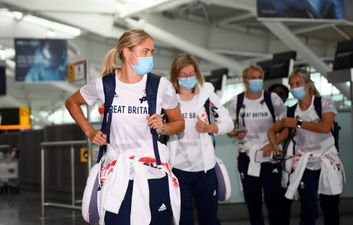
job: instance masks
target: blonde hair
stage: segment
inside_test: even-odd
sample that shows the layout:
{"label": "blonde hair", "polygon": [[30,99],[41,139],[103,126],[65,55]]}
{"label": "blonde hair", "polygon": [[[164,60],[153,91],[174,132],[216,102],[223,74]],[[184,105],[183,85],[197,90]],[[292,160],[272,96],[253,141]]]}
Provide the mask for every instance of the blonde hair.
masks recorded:
{"label": "blonde hair", "polygon": [[102,76],[112,73],[116,68],[117,70],[118,66],[116,62],[116,50],[115,48],[111,48],[107,53],[104,58],[103,65],[101,71],[101,75],[104,75]]}
{"label": "blonde hair", "polygon": [[264,72],[262,68],[260,66],[256,65],[250,65],[244,69],[242,73],[242,77],[243,81],[245,81],[249,72],[250,70],[251,72],[251,70],[260,72],[262,76],[264,76]]}
{"label": "blonde hair", "polygon": [[129,48],[127,49],[131,50],[135,47],[140,44],[145,40],[148,39],[154,40],[148,33],[143,30],[139,29],[133,29],[125,32],[118,40],[116,44],[116,52],[114,56],[115,60],[118,57],[122,62],[124,61],[122,52],[124,48]]}
{"label": "blonde hair", "polygon": [[303,79],[305,83],[306,84],[310,84],[310,88],[309,91],[311,96],[320,96],[320,94],[316,87],[315,86],[314,82],[311,80],[310,75],[307,70],[301,69],[295,69],[290,75],[288,79],[289,84],[290,82],[290,80],[295,76],[297,76]]}
{"label": "blonde hair", "polygon": [[182,53],[175,57],[172,63],[171,69],[170,72],[170,80],[171,82],[174,86],[177,92],[179,93],[179,86],[178,82],[177,77],[181,69],[185,68],[185,67],[190,65],[194,66],[196,74],[196,77],[201,87],[205,83],[204,78],[200,71],[197,59],[192,55],[188,53]]}

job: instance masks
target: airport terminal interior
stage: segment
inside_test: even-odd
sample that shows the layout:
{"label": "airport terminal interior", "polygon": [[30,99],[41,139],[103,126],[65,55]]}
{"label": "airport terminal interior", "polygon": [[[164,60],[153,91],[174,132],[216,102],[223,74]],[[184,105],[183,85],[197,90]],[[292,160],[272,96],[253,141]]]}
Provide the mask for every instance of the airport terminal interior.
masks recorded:
{"label": "airport terminal interior", "polygon": [[[173,59],[180,54],[186,52],[195,56],[206,81],[212,83],[222,104],[226,105],[232,98],[245,90],[242,75],[243,69],[250,65],[260,65],[264,72],[263,90],[276,83],[289,87],[288,78],[291,72],[297,69],[307,70],[320,95],[332,99],[337,112],[334,119],[340,126],[338,144],[340,158],[345,169],[343,191],[340,195],[339,212],[341,225],[353,225],[353,145],[352,141],[353,119],[353,0],[166,0],[0,0],[0,225],[32,225],[87,224],[81,214],[83,192],[90,169],[96,162],[99,146],[90,141],[71,117],[65,105],[66,99],[90,81],[100,77],[105,55],[110,49],[115,48],[118,38],[127,31],[133,29],[142,29],[154,38],[153,73],[169,79]],[[239,144],[235,139],[222,134],[215,136],[215,155],[222,160],[228,173],[231,190],[228,199],[218,203],[218,217],[222,225],[250,225],[249,214],[245,201],[237,163]],[[82,105],[83,113],[95,129],[100,129],[104,113],[104,105],[99,101],[91,105]],[[301,210],[300,199],[296,194],[290,214],[290,225],[299,224]],[[290,93],[285,103],[288,108],[298,101]],[[317,224],[324,224],[324,216],[319,206]],[[266,204],[262,203],[265,224],[269,224]]]}

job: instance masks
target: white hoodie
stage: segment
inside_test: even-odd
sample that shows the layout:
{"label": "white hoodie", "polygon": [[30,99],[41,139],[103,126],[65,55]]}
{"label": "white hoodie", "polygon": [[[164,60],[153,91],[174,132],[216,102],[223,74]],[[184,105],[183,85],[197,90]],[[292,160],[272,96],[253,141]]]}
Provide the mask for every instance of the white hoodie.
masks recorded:
{"label": "white hoodie", "polygon": [[[105,212],[107,211],[115,213],[118,213],[126,193],[131,171],[128,169],[131,165],[134,172],[134,178],[130,217],[131,221],[131,225],[149,225],[151,220],[149,196],[148,176],[146,170],[147,166],[143,164],[145,161],[154,160],[154,156],[153,153],[147,154],[138,154],[142,151],[128,152],[120,153],[119,155],[114,151],[108,151],[105,156],[106,163],[116,161],[110,169],[110,173],[105,182],[101,190],[100,198],[98,200],[98,205],[100,217],[100,221],[99,224],[104,224]],[[162,165],[156,166],[160,169],[154,168],[155,172],[168,177],[169,192],[171,207],[173,214],[174,224],[178,225],[179,223],[181,202],[179,184],[176,177],[171,173],[170,166],[164,161],[165,157],[161,156]]]}
{"label": "white hoodie", "polygon": [[[202,87],[198,86],[198,94],[195,96],[196,100],[195,107],[193,107],[195,115],[204,120],[206,116],[204,104],[208,98],[212,107],[214,104],[214,110],[218,114],[218,118],[215,118],[215,123],[218,127],[218,133],[214,135],[229,133],[233,129],[234,125],[232,120],[227,110],[222,104],[220,99],[214,92],[214,88],[212,84],[205,82]],[[173,168],[182,169],[180,170],[188,171],[188,169],[182,165],[191,158],[191,153],[185,148],[182,149],[177,147],[183,142],[183,138],[191,134],[189,133],[184,133],[189,131],[186,128],[183,134],[175,135],[171,136],[168,145],[170,152],[170,161]],[[199,140],[196,141],[199,142],[198,156],[192,158],[202,159],[202,163],[200,171],[207,171],[215,166],[216,162],[214,149],[212,137],[207,133],[198,133]],[[189,164],[195,163],[189,160]],[[183,114],[183,107],[181,107],[182,112]],[[191,172],[195,172],[193,169]],[[196,123],[196,118],[194,120]]]}
{"label": "white hoodie", "polygon": [[319,163],[321,168],[319,181],[319,185],[318,194],[333,195],[341,194],[343,190],[343,185],[345,182],[344,168],[342,163],[338,156],[336,149],[326,152],[319,150],[308,152],[303,152],[297,149],[295,158],[291,159],[294,161],[293,166],[294,171],[291,175],[289,185],[286,192],[285,197],[289,199],[293,199],[297,189],[298,189],[301,180],[307,165],[311,162]]}
{"label": "white hoodie", "polygon": [[[286,197],[292,200],[301,180],[305,169],[314,170],[321,170],[320,174],[318,194],[335,195],[342,193],[345,178],[343,165],[338,155],[331,132],[321,133],[311,131],[304,129],[297,129],[294,139],[295,143],[295,156],[292,160],[287,160],[294,171],[290,177],[290,182],[287,190]],[[316,111],[313,103],[315,98],[313,96],[310,107],[304,111],[297,105],[295,112],[295,117],[307,121],[316,122],[320,121],[320,118]],[[322,109],[322,113],[330,112],[336,114],[337,112],[335,108],[334,103],[330,98],[322,97],[321,99]]]}

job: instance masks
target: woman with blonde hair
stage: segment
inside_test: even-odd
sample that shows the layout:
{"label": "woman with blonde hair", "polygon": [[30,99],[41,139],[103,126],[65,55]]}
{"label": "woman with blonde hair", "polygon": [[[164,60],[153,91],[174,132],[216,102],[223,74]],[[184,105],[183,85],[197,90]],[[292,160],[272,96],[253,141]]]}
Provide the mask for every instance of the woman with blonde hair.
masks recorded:
{"label": "woman with blonde hair", "polygon": [[[156,98],[156,114],[149,115],[149,106],[146,94],[147,80],[157,76],[150,73],[153,67],[153,60],[154,42],[152,37],[143,30],[129,30],[118,39],[116,47],[106,58],[108,61],[107,66],[102,73],[111,73],[91,81],[66,100],[66,106],[73,118],[92,142],[98,145],[107,145],[107,151],[101,160],[101,169],[99,173],[99,189],[101,193],[101,198],[99,202],[100,224],[113,225],[166,225],[171,224],[172,212],[174,216],[174,223],[178,224],[180,201],[178,181],[168,168],[167,146],[160,143],[155,143],[151,133],[156,132],[160,134],[172,135],[183,131],[184,123],[173,86],[167,79],[159,77],[159,84]],[[80,107],[83,104],[92,104],[97,100],[105,101],[105,92],[103,82],[110,75],[116,84],[113,99],[108,118],[111,122],[111,126],[106,133],[95,129],[86,119]],[[162,108],[170,121],[163,124],[160,114]],[[116,58],[121,59],[121,67],[117,68]],[[161,161],[159,165],[156,152],[157,150]]]}
{"label": "woman with blonde hair", "polygon": [[215,94],[213,85],[204,81],[204,78],[200,71],[198,63],[196,59],[193,55],[187,53],[183,53],[174,58],[170,71],[171,81],[175,88],[182,114],[185,120],[185,131],[171,138],[168,144],[171,151],[171,163],[173,167],[173,172],[179,180],[181,192],[181,214],[180,225],[190,225],[194,224],[193,211],[194,211],[193,202],[197,211],[199,225],[220,225],[217,215],[218,201],[218,186],[215,170],[216,159],[212,136],[229,132],[233,127],[232,121],[227,111],[222,105],[219,97]]}
{"label": "woman with blonde hair", "polygon": [[269,162],[271,159],[271,155],[275,143],[270,143],[267,138],[267,132],[272,126],[276,119],[286,116],[286,109],[281,98],[276,94],[263,91],[263,85],[264,73],[261,67],[254,65],[250,65],[244,69],[242,75],[245,88],[244,92],[232,98],[227,105],[229,111],[236,126],[236,128],[228,135],[237,139],[239,148],[238,150],[237,165],[243,188],[244,199],[247,206],[251,225],[264,225],[264,219],[262,210],[263,198],[268,210],[268,219],[270,225],[282,225],[280,221],[281,208],[280,204],[281,200],[280,189],[281,191],[281,164]]}
{"label": "woman with blonde hair", "polygon": [[290,135],[291,144],[287,148],[287,153],[290,157],[286,164],[291,167],[286,169],[291,172],[289,183],[285,197],[292,200],[297,189],[300,197],[301,212],[300,215],[300,224],[310,225],[314,225],[318,216],[317,197],[319,193],[320,199],[320,204],[323,212],[325,225],[339,225],[340,221],[339,210],[339,196],[342,192],[343,188],[343,166],[341,161],[338,156],[334,138],[331,132],[333,126],[335,114],[337,113],[333,101],[329,98],[320,96],[309,74],[306,70],[295,70],[289,77],[290,90],[293,96],[298,99],[298,103],[288,109],[288,117],[284,118],[276,123],[268,132],[268,136],[271,143],[278,143],[276,134],[280,132],[286,136]]}
{"label": "woman with blonde hair", "polygon": [[103,65],[101,70],[101,74],[104,75],[110,74],[111,73],[115,70],[119,68],[119,67],[116,62],[117,54],[117,49],[115,48],[111,48],[106,54],[104,58]]}

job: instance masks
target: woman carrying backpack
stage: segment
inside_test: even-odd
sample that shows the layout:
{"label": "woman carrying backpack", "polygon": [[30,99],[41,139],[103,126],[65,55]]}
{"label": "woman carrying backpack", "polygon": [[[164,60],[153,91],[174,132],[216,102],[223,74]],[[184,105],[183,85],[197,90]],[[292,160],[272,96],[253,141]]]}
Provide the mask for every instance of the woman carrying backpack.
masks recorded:
{"label": "woman carrying backpack", "polygon": [[343,188],[343,166],[336,149],[334,139],[331,133],[331,129],[334,121],[334,117],[337,112],[332,100],[325,97],[321,97],[321,117],[317,111],[314,103],[318,93],[307,71],[303,70],[296,70],[289,76],[289,83],[292,95],[298,99],[298,104],[291,107],[288,111],[288,115],[292,114],[291,116],[283,119],[275,124],[268,132],[268,136],[271,143],[277,143],[276,134],[282,130],[282,134],[289,135],[293,139],[286,150],[288,158],[285,163],[292,168],[288,169],[293,171],[290,176],[289,186],[285,195],[288,199],[293,199],[295,192],[299,190],[301,208],[300,219],[300,224],[314,225],[318,215],[317,202],[317,195],[320,194],[320,204],[323,212],[325,225],[339,225],[339,196]]}
{"label": "woman carrying backpack", "polygon": [[185,53],[177,56],[173,61],[171,68],[171,81],[176,90],[178,99],[182,114],[185,120],[185,132],[170,138],[168,145],[171,151],[171,163],[173,167],[173,172],[179,180],[181,192],[181,212],[180,225],[194,225],[193,210],[194,212],[193,201],[194,199],[198,217],[198,224],[203,225],[220,225],[217,215],[218,201],[218,192],[217,179],[215,171],[216,160],[213,139],[211,135],[224,134],[231,131],[233,127],[232,121],[227,111],[222,105],[219,97],[215,94],[213,84],[204,82],[204,78],[200,71],[196,58],[189,54]]}
{"label": "woman carrying backpack", "polygon": [[[101,197],[98,201],[100,217],[100,224],[113,225],[166,225],[171,224],[172,210],[175,224],[177,224],[180,211],[180,196],[178,182],[169,169],[166,145],[157,142],[158,152],[152,137],[153,129],[159,134],[173,135],[184,130],[184,123],[173,86],[166,78],[160,78],[157,93],[154,93],[156,114],[149,115],[150,108],[148,103],[149,79],[157,76],[149,73],[153,67],[153,60],[154,42],[152,37],[142,30],[131,30],[124,33],[117,42],[114,60],[119,58],[122,62],[121,67],[115,70],[109,71],[110,75],[99,77],[91,81],[67,99],[66,106],[73,118],[92,142],[98,145],[107,145],[107,151],[100,162],[99,179],[99,189]],[[113,86],[112,99],[107,118],[111,127],[104,133],[93,128],[82,112],[80,106],[84,104],[93,104],[96,100],[106,101],[105,93],[110,86],[103,81],[110,76],[117,85]],[[168,118],[169,123],[163,123],[160,114],[162,108]],[[110,68],[115,69],[117,64],[115,60]],[[159,162],[157,155],[159,155],[161,164],[155,165]]]}
{"label": "woman carrying backpack", "polygon": [[280,225],[281,201],[281,163],[260,162],[263,155],[268,158],[273,150],[273,144],[268,142],[267,135],[268,128],[271,128],[276,118],[283,118],[286,114],[286,108],[281,99],[277,94],[263,91],[263,85],[264,73],[261,67],[255,65],[251,65],[243,70],[242,76],[245,87],[245,92],[234,97],[230,100],[227,107],[237,127],[228,135],[237,139],[239,147],[238,158],[238,169],[242,183],[245,202],[248,209],[250,221],[251,225],[264,225],[264,220],[262,211],[263,195],[268,211],[268,218],[271,225]]}

